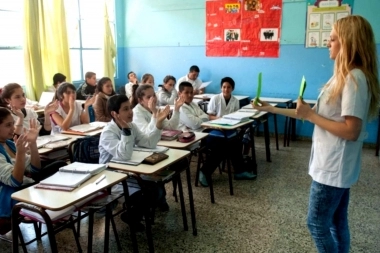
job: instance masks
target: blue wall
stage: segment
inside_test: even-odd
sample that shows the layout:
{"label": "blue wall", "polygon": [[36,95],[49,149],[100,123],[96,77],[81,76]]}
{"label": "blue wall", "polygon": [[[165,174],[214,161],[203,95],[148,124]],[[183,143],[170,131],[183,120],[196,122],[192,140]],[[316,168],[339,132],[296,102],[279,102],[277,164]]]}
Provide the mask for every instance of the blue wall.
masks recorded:
{"label": "blue wall", "polygon": [[[306,1],[293,0],[285,0],[283,6],[282,35],[280,53],[280,58],[253,58],[205,57],[205,1],[197,0],[164,0],[158,1],[138,0],[119,1],[117,8],[118,76],[116,83],[119,87],[126,83],[126,74],[131,70],[135,71],[139,77],[148,72],[154,75],[156,84],[160,83],[165,75],[170,74],[179,78],[187,73],[189,66],[196,64],[201,68],[200,78],[205,81],[213,81],[211,85],[207,88],[207,92],[215,93],[220,91],[219,80],[225,76],[232,76],[236,83],[235,94],[254,97],[257,84],[257,72],[263,72],[263,83],[262,96],[296,98],[302,74],[307,78],[308,85],[304,98],[317,99],[319,88],[330,78],[333,68],[333,61],[329,60],[328,49],[305,49],[304,44],[306,16]],[[353,13],[362,15],[370,21],[375,32],[377,43],[380,42],[380,19],[374,10],[380,8],[380,1],[374,0],[356,0]],[[304,136],[311,136],[312,130],[312,124],[298,122],[296,134]],[[366,142],[376,143],[377,125],[377,120],[368,124],[369,137]],[[279,117],[279,125],[282,126],[283,117]],[[380,53],[380,44],[376,47]],[[280,126],[279,131],[283,130]]]}

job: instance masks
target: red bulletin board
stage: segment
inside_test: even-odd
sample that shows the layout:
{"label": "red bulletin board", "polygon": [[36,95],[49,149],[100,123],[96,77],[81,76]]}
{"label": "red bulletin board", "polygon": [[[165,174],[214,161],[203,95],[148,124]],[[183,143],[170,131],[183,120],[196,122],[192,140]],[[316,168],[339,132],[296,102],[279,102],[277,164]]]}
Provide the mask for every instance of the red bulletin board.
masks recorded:
{"label": "red bulletin board", "polygon": [[206,0],[206,56],[254,57],[279,57],[280,39],[280,33],[282,10],[282,0]]}

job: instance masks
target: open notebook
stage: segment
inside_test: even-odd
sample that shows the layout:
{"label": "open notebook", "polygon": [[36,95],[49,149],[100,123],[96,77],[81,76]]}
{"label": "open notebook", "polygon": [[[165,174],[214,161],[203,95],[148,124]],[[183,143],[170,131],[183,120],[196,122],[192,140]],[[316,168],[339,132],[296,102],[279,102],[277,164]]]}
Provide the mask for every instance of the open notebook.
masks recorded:
{"label": "open notebook", "polygon": [[215,120],[212,120],[208,123],[223,125],[235,125],[249,120],[249,118],[253,116],[253,114],[249,112],[240,112],[238,111],[236,112],[222,116],[223,117]]}
{"label": "open notebook", "polygon": [[75,126],[69,127],[71,128],[66,131],[62,131],[62,133],[75,134],[79,134],[79,135],[93,131],[104,128],[107,124],[106,122],[92,122],[88,124],[83,124]]}
{"label": "open notebook", "polygon": [[40,185],[55,186],[70,187],[74,188],[77,187],[94,175],[100,172],[106,168],[106,164],[87,164],[75,162],[68,165],[61,168],[60,167],[60,171],[49,177],[44,180],[40,181]]}

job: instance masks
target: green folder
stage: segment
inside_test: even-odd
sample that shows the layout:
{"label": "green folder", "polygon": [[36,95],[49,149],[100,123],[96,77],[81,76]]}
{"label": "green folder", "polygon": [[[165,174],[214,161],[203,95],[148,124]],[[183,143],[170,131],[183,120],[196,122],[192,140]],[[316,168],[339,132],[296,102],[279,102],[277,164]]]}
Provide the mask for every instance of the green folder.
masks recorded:
{"label": "green folder", "polygon": [[302,100],[303,98],[304,92],[306,88],[306,80],[304,76],[303,75],[301,82],[299,94],[299,96]]}
{"label": "green folder", "polygon": [[261,94],[262,80],[262,72],[260,72],[258,76],[258,84],[256,96],[255,103],[255,105],[258,105],[258,102]]}
{"label": "green folder", "polygon": [[[303,96],[306,88],[306,80],[304,76],[303,75],[301,82],[299,94],[299,96],[301,99],[302,100],[303,100]],[[304,119],[302,119],[302,122],[304,122]]]}

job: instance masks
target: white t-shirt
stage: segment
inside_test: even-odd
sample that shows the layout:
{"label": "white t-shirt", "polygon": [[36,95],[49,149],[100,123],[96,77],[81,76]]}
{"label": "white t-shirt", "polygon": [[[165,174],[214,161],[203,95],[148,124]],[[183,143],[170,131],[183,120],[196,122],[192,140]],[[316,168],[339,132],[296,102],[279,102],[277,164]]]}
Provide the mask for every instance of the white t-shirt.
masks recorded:
{"label": "white t-shirt", "polygon": [[208,104],[207,109],[207,113],[210,114],[214,115],[218,117],[222,117],[224,115],[229,114],[235,112],[240,109],[239,108],[239,100],[233,96],[232,95],[227,105],[222,93],[219,94],[214,96],[213,96]]}
{"label": "white t-shirt", "polygon": [[[315,124],[313,135],[313,141],[309,166],[309,173],[316,182],[327,185],[342,188],[349,188],[358,180],[361,168],[361,157],[363,141],[367,138],[366,125],[370,101],[367,82],[364,74],[360,69],[355,69],[350,72],[357,82],[357,86],[353,79],[348,76],[341,97],[335,102],[327,103],[330,92],[330,88],[322,91],[318,99],[316,107],[316,112],[320,115],[328,119],[339,122],[343,122],[346,116],[353,116],[362,120],[362,125],[361,132],[357,141],[351,141],[338,137],[316,125]],[[334,77],[328,82],[335,83]]]}
{"label": "white t-shirt", "polygon": [[194,80],[189,79],[187,75],[185,76],[184,76],[178,79],[178,80],[175,87],[178,92],[179,90],[179,84],[182,82],[186,81],[192,84],[194,91],[199,89],[202,84],[202,83],[201,79],[198,78]]}
{"label": "white t-shirt", "polygon": [[[69,126],[70,127],[78,125],[82,124],[81,123],[80,115],[81,115],[83,109],[82,108],[82,103],[78,101],[75,101],[75,106],[74,111],[71,122]],[[57,110],[56,111],[62,118],[66,118],[67,117],[67,113],[63,110],[61,103],[59,103],[59,106]],[[52,126],[56,126],[55,122],[52,120]],[[52,117],[50,118],[52,119]]]}
{"label": "white t-shirt", "polygon": [[[34,109],[26,108],[25,107],[26,115],[23,121],[23,128],[28,129],[30,128],[30,121],[31,119],[35,119],[38,126],[40,125],[39,121],[38,120],[38,116]],[[12,112],[12,116],[16,124],[17,121],[19,117],[15,115]]]}

